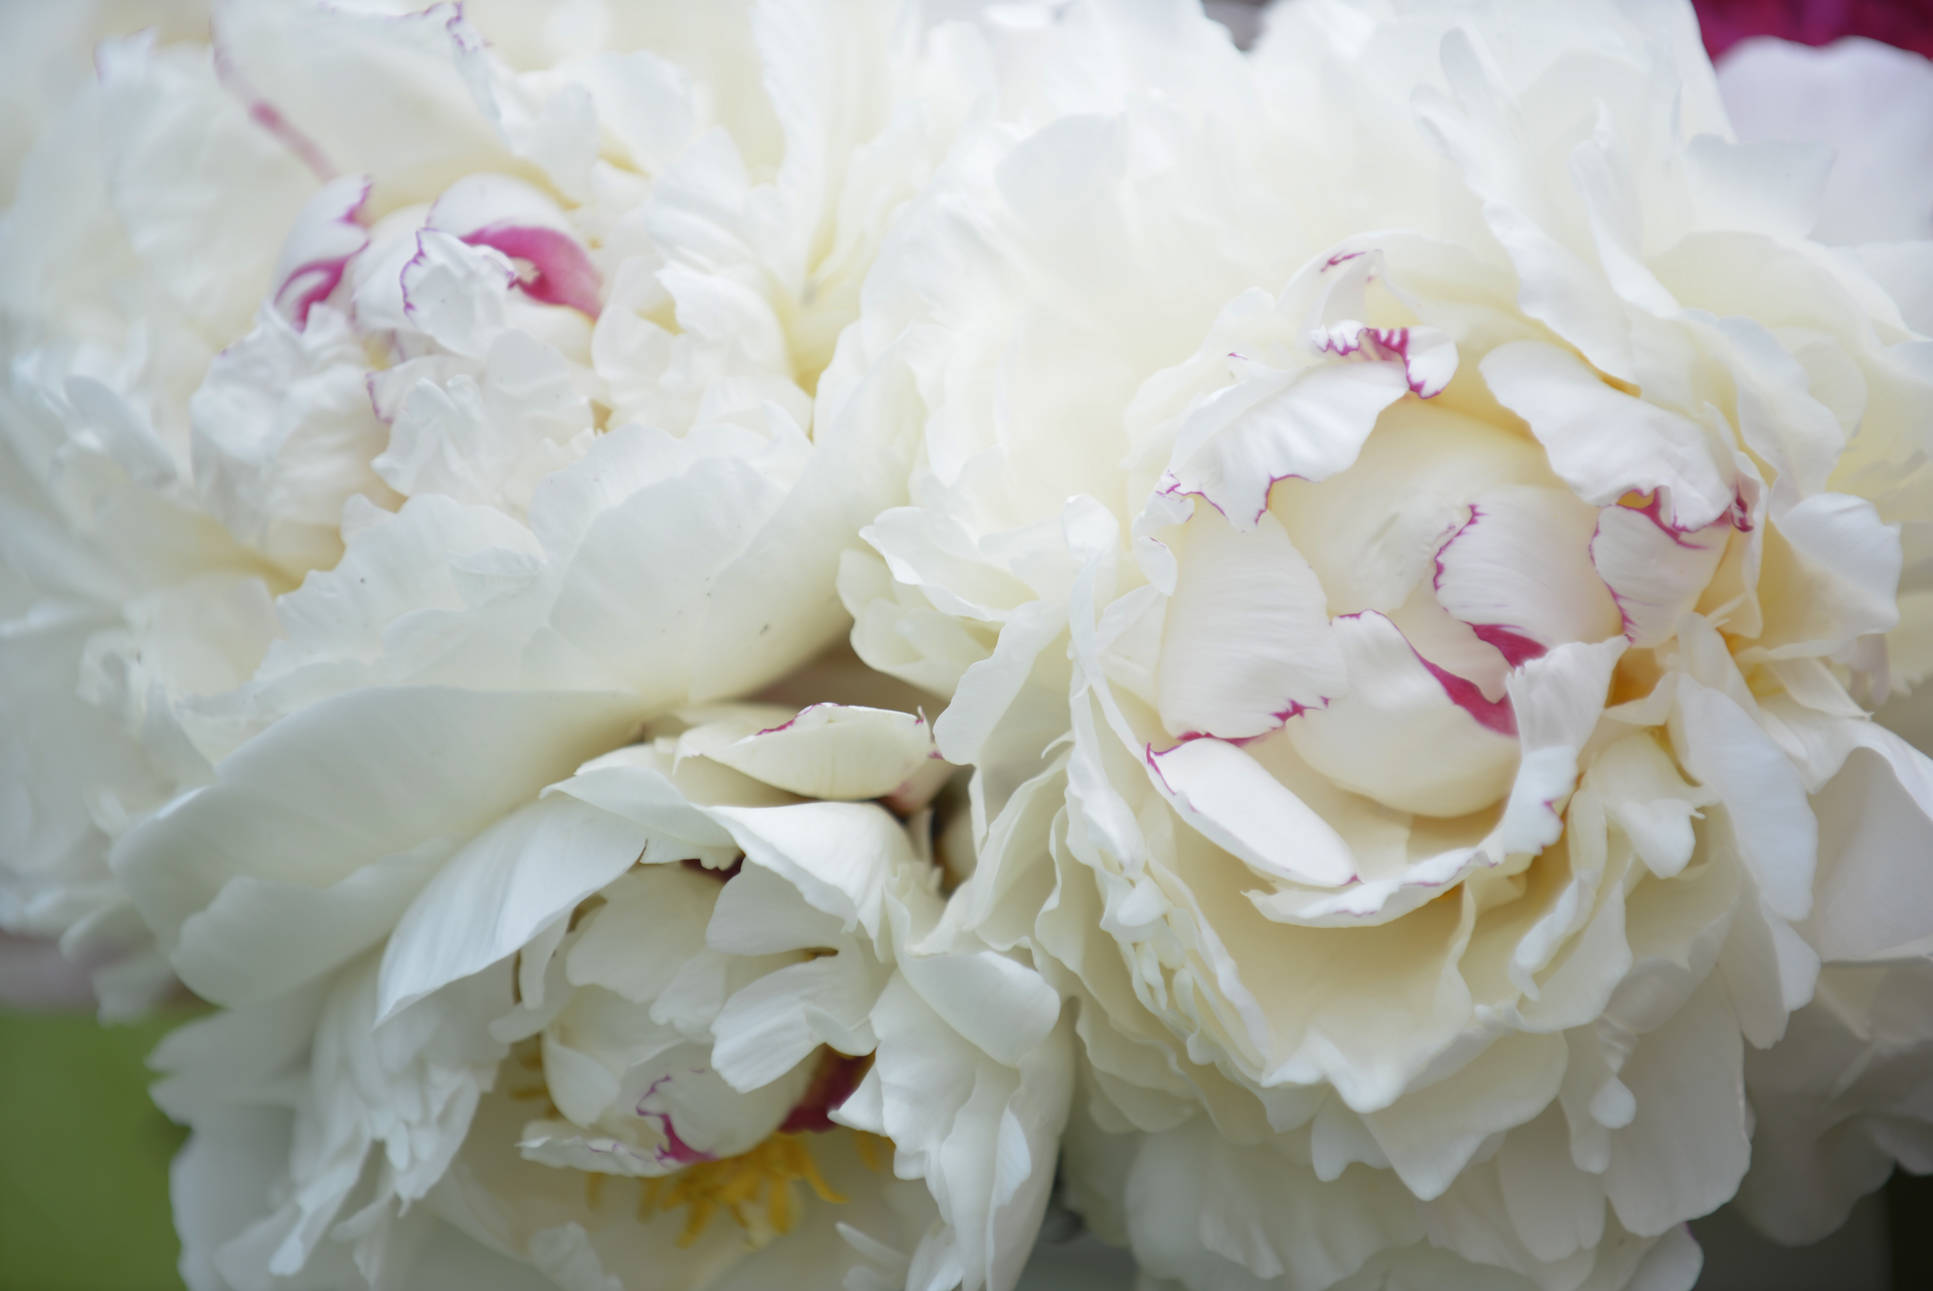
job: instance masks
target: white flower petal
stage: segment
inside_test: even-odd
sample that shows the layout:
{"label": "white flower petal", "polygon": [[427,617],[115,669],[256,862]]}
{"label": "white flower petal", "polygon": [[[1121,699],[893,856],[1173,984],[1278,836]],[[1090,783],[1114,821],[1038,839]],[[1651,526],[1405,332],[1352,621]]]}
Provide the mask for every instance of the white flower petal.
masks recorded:
{"label": "white flower petal", "polygon": [[1933,762],[1888,732],[1868,728],[1869,751],[1856,749],[1836,776],[1813,799],[1821,840],[1814,909],[1801,930],[1823,958],[1851,962],[1933,951],[1933,865],[1926,862],[1933,849]]}
{"label": "white flower petal", "polygon": [[275,311],[263,311],[253,331],[215,357],[190,404],[195,485],[210,511],[240,540],[295,573],[333,565],[341,554],[340,523],[345,502],[358,492],[380,502],[391,496],[368,465],[384,445],[384,429],[375,417],[364,382],[366,357],[360,342],[336,310],[306,308],[300,328]]}
{"label": "white flower petal", "polygon": [[1721,468],[1706,430],[1695,421],[1611,388],[1579,360],[1552,346],[1518,341],[1495,349],[1480,364],[1486,383],[1503,404],[1525,420],[1548,453],[1552,469],[1587,502],[1606,507],[1631,492],[1663,491],[1665,523],[1687,531],[1711,524],[1733,506],[1734,494],[1729,473]]}
{"label": "white flower petal", "polygon": [[[1073,1088],[1071,1041],[1064,1027],[1045,1036],[1015,1067],[1004,1066],[954,1033],[902,978],[883,991],[873,1017],[880,1039],[873,1066],[852,1105],[856,1110],[870,1106],[877,1118],[866,1123],[893,1138],[896,1173],[925,1179],[944,1223],[924,1237],[913,1257],[918,1285],[934,1287],[959,1284],[1011,1289],[1025,1263],[1053,1181],[1055,1152]],[[933,1270],[926,1279],[917,1279],[921,1266]],[[1028,990],[1037,994],[1042,985],[1036,977]],[[859,1123],[841,1111],[839,1120]]]}
{"label": "white flower petal", "polygon": [[1237,744],[1212,738],[1188,739],[1166,750],[1148,749],[1146,757],[1156,782],[1181,817],[1208,838],[1238,856],[1259,873],[1309,885],[1333,887],[1350,883],[1357,875],[1349,845],[1324,820]]}
{"label": "white flower petal", "polygon": [[937,757],[929,730],[922,716],[892,710],[833,704],[813,704],[786,721],[713,748],[692,743],[692,731],[683,742],[686,748],[756,779],[804,797],[826,800],[861,800],[888,796]]}
{"label": "white flower petal", "polygon": [[1443,609],[1476,629],[1477,635],[1499,649],[1510,663],[1567,641],[1600,641],[1618,630],[1617,608],[1593,574],[1590,562],[1593,513],[1565,491],[1522,487],[1485,493],[1472,500],[1470,519],[1443,544],[1436,556],[1435,594]]}
{"label": "white flower petal", "polygon": [[1568,1057],[1563,1040],[1554,1036],[1520,1036],[1501,1041],[1458,1073],[1413,1091],[1393,1106],[1363,1116],[1366,1129],[1405,1185],[1420,1199],[1431,1200],[1449,1188],[1488,1136],[1521,1125],[1553,1102]]}
{"label": "white flower petal", "polygon": [[1167,603],[1156,692],[1161,719],[1171,735],[1208,734],[1227,739],[1257,736],[1283,723],[1301,709],[1319,707],[1346,685],[1343,659],[1331,640],[1321,585],[1274,518],[1266,514],[1246,532],[1213,513],[1199,513],[1165,539],[1176,559],[1175,588]]}
{"label": "white flower petal", "polygon": [[878,926],[887,875],[912,857],[911,846],[898,821],[884,809],[869,803],[810,802],[781,808],[723,807],[712,809],[711,816],[729,830],[749,861],[789,878],[812,907],[872,931]]}
{"label": "white flower petal", "polygon": [[1824,209],[1814,230],[1822,240],[1835,243],[1890,242],[1933,237],[1933,180],[1900,167],[1897,158],[1926,154],[1933,142],[1933,74],[1924,58],[1870,39],[1850,36],[1819,49],[1770,37],[1742,40],[1718,65],[1718,82],[1729,115],[1742,140],[1806,140],[1829,144],[1834,154]]}
{"label": "white flower petal", "polygon": [[1683,742],[1682,760],[1687,770],[1718,797],[1725,808],[1740,855],[1757,883],[1769,910],[1788,920],[1803,919],[1810,909],[1819,838],[1818,826],[1797,770],[1731,697],[1687,679],[1680,680],[1674,731]]}
{"label": "white flower petal", "polygon": [[1862,498],[1829,493],[1816,494],[1774,514],[1775,527],[1791,548],[1796,561],[1775,563],[1769,559],[1761,599],[1770,601],[1764,637],[1791,652],[1823,653],[1842,647],[1862,635],[1888,631],[1899,623],[1898,595],[1903,557],[1897,530],[1882,523],[1872,503]]}
{"label": "white flower petal", "polygon": [[1128,1231],[1138,1261],[1146,1271],[1197,1286],[1265,1287],[1294,1274],[1314,1285],[1335,1285],[1359,1269],[1378,1252],[1418,1240],[1422,1231],[1405,1193],[1391,1175],[1359,1171],[1334,1184],[1319,1183],[1311,1171],[1264,1147],[1230,1144],[1199,1119],[1185,1128],[1145,1138],[1135,1154],[1125,1184]]}
{"label": "white flower petal", "polygon": [[[314,177],[218,83],[222,68],[182,51],[155,51],[141,37],[129,42],[103,44],[98,62],[108,118],[108,195],[133,250],[190,314],[219,335],[237,331],[253,311],[282,236],[306,199]],[[237,191],[250,194],[247,201],[228,200]]]}
{"label": "white flower petal", "polygon": [[1652,1236],[1716,1208],[1733,1195],[1750,1157],[1749,1118],[1744,1099],[1741,1038],[1727,1015],[1721,991],[1713,984],[1700,990],[1662,1029],[1646,1036],[1620,1075],[1635,1100],[1636,1118],[1613,1139],[1613,1154],[1605,1176],[1606,1192],[1619,1220],[1634,1233]]}
{"label": "white flower petal", "polygon": [[327,177],[335,171],[368,173],[377,185],[405,200],[429,198],[465,172],[490,169],[505,154],[495,130],[473,100],[462,64],[482,55],[483,42],[454,6],[437,5],[418,13],[394,15],[340,8],[310,1],[270,9],[226,0],[215,8],[213,33],[217,59],[227,85],[295,156]]}
{"label": "white flower petal", "polygon": [[1442,670],[1421,657],[1386,615],[1371,612],[1336,619],[1332,630],[1349,668],[1348,691],[1323,708],[1302,714],[1285,727],[1285,736],[1304,760],[1342,786],[1399,809],[1431,815],[1458,816],[1496,802],[1507,790],[1517,762],[1516,722],[1507,701],[1487,701],[1473,683]]}
{"label": "white flower petal", "polygon": [[836,954],[776,970],[734,994],[717,1015],[713,1061],[721,1075],[737,1089],[755,1089],[781,1077],[825,1043],[846,1052],[863,1052],[876,1039],[867,1019],[887,979],[877,966],[857,963],[859,955]]}
{"label": "white flower petal", "polygon": [[577,903],[625,872],[642,854],[647,840],[637,825],[564,798],[523,807],[476,836],[443,865],[404,914],[385,945],[379,988],[379,1019],[389,1018],[412,1002],[515,953],[544,925],[567,916]]}
{"label": "white flower petal", "polygon": [[490,694],[416,688],[356,692],[285,719],[222,762],[216,783],[189,795],[121,840],[113,862],[145,916],[170,945],[187,918],[212,903],[230,878],[246,875],[322,888],[365,866],[436,838],[474,833],[507,803],[520,801],[569,770],[589,753],[620,738],[633,719],[609,696],[532,693]]}
{"label": "white flower petal", "polygon": [[1614,505],[1601,509],[1589,548],[1591,563],[1616,602],[1627,636],[1639,648],[1659,645],[1674,635],[1680,619],[1696,605],[1724,555],[1732,527],[1725,522],[1686,532],[1676,531],[1658,517],[1656,503],[1642,509]]}
{"label": "white flower petal", "polygon": [[1295,376],[1258,377],[1228,388],[1195,415],[1219,423],[1201,448],[1171,468],[1168,492],[1200,495],[1236,526],[1253,525],[1268,508],[1270,487],[1278,480],[1291,477],[1321,481],[1347,468],[1355,459],[1381,412],[1409,392],[1401,363],[1329,363]]}
{"label": "white flower petal", "polygon": [[171,960],[182,981],[203,997],[235,1007],[286,994],[381,942],[449,851],[440,840],[364,867],[319,891],[305,884],[238,875],[221,888],[209,906],[184,920]]}

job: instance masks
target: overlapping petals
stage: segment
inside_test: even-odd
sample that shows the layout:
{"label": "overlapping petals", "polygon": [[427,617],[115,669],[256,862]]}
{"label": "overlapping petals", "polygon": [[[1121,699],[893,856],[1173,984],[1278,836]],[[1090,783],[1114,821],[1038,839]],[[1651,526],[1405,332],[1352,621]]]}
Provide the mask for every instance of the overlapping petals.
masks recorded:
{"label": "overlapping petals", "polygon": [[[899,818],[867,799],[923,775],[931,742],[893,734],[898,761],[839,759],[854,727],[923,732],[916,716],[871,708],[808,712],[787,729],[783,710],[739,707],[556,774],[575,753],[529,726],[490,782],[431,791],[427,771],[444,751],[396,740],[361,775],[311,776],[319,733],[252,746],[212,785],[130,838],[136,875],[181,874],[210,845],[247,868],[211,883],[213,897],[183,920],[175,958],[196,988],[231,1011],[178,1033],[160,1054],[163,1104],[194,1127],[184,1199],[188,1268],[210,1270],[204,1285],[418,1285],[440,1259],[507,1287],[540,1274],[563,1286],[753,1286],[803,1262],[843,1286],[1011,1287],[1040,1220],[1071,1090],[1071,1054],[1058,995],[1030,969],[985,949],[919,950],[940,913],[939,872]],[[291,785],[308,784],[309,850],[264,870],[265,854],[231,822],[277,820]],[[226,1206],[220,1172],[238,1169],[229,1135],[244,1136],[287,1186]],[[510,734],[501,699],[473,695],[477,717]],[[135,880],[157,922],[194,898],[161,899]],[[820,779],[811,801],[778,787],[803,775]],[[473,794],[481,788],[512,808],[492,820]],[[379,782],[416,787],[384,803],[370,793]],[[273,973],[257,971],[268,945],[281,948]]]}
{"label": "overlapping petals", "polygon": [[[1084,115],[982,141],[912,214],[884,264],[870,329],[915,389],[878,433],[920,427],[911,506],[882,515],[843,572],[862,657],[953,697],[935,728],[943,753],[975,766],[981,861],[948,922],[1034,951],[1081,1006],[1079,1028],[1096,1093],[1069,1159],[1090,1216],[1158,1275],[1191,1287],[1408,1285],[1689,1286],[1699,1257],[1678,1226],[1732,1198],[1751,1165],[1756,1100],[1785,1098],[1789,1152],[1843,1152],[1831,1171],[1754,1169],[1752,1213],[1811,1210],[1816,1233],[1916,1147],[1865,1119],[1908,1116],[1880,1090],[1799,1115],[1862,1055],[1903,1054],[1916,1042],[1815,998],[1849,955],[1817,923],[1858,871],[1897,894],[1917,889],[1933,823],[1924,758],[1868,720],[1867,707],[1926,668],[1918,615],[1929,374],[1910,289],[1806,240],[1816,212],[1803,150],[1733,143],[1688,13],[1661,5],[1489,12],[1310,3],[1282,8],[1247,67],[1170,6],[1156,16],[1085,6],[1052,57],[1077,66],[1095,29],[1119,47],[1158,35],[1176,53],[1136,92],[1082,77]],[[1890,806],[1856,831],[1833,801],[1870,790]],[[1881,956],[1901,965],[1926,951],[1915,926]],[[1138,264],[1132,305],[1108,265]],[[1826,1172],[1833,1200],[1800,1199]]]}
{"label": "overlapping petals", "polygon": [[[18,92],[38,125],[0,224],[0,925],[64,939],[120,1013],[179,981],[220,1009],[163,1046],[161,1103],[193,1130],[175,1177],[185,1279],[199,1291],[311,1287],[1011,1291],[1055,1191],[1096,1233],[1130,1248],[1150,1289],[1688,1291],[1702,1259],[1685,1223],[1728,1203],[1787,1239],[1823,1235],[1897,1164],[1932,1169],[1933,763],[1884,723],[1933,670],[1933,263],[1915,187],[1876,181],[1905,130],[1832,160],[1750,106],[1782,72],[1744,56],[1715,78],[1685,4],[1296,0],[1245,53],[1190,0],[948,6],[850,0],[540,6],[221,0],[200,43],[173,24],[101,45],[92,82],[64,107]],[[1855,46],[1805,62],[1819,82],[1862,68],[1916,94],[1923,70]],[[33,27],[64,49],[87,17]]]}
{"label": "overlapping petals", "polygon": [[[627,691],[648,711],[749,692],[819,652],[843,626],[826,588],[850,535],[903,487],[903,470],[814,413],[812,393],[888,218],[933,164],[972,93],[972,32],[935,29],[889,4],[718,5],[689,23],[641,21],[621,42],[559,54],[513,12],[238,3],[215,5],[209,44],[162,44],[155,30],[102,45],[95,79],[40,132],[7,215],[0,301],[9,364],[5,420],[8,834],[5,922],[103,952],[141,941],[102,864],[111,841],[261,730],[323,698],[378,683]],[[108,1000],[132,1008],[155,973],[149,957]]]}

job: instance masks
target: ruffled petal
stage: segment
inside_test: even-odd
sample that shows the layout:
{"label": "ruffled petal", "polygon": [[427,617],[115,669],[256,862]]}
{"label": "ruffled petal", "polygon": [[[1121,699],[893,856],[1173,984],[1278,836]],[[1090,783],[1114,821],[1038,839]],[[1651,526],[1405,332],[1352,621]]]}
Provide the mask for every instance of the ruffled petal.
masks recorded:
{"label": "ruffled petal", "polygon": [[1475,628],[1478,636],[1498,649],[1512,665],[1563,642],[1602,640],[1618,631],[1617,609],[1591,569],[1589,544],[1594,513],[1560,490],[1524,487],[1486,493],[1472,501],[1470,519],[1437,550],[1434,585],[1437,601],[1452,615]]}
{"label": "ruffled petal", "polygon": [[1673,529],[1659,517],[1655,501],[1642,509],[1619,505],[1603,508],[1598,514],[1595,531],[1589,543],[1590,560],[1596,574],[1615,602],[1627,636],[1638,647],[1652,647],[1667,641],[1675,633],[1680,619],[1695,607],[1724,555],[1733,528],[1724,522],[1684,533]]}
{"label": "ruffled petal", "polygon": [[825,800],[858,800],[887,797],[937,760],[930,731],[922,716],[892,710],[826,703],[808,706],[786,720],[741,735],[735,723],[695,728],[680,740],[683,748],[766,783],[804,797]]}
{"label": "ruffled petal", "polygon": [[1664,491],[1663,518],[1667,524],[1686,531],[1714,523],[1734,505],[1734,488],[1729,472],[1721,468],[1707,431],[1695,421],[1610,387],[1581,361],[1550,345],[1515,341],[1494,350],[1480,363],[1484,378],[1496,398],[1525,421],[1548,454],[1552,469],[1587,502],[1606,507],[1632,492]]}
{"label": "ruffled petal", "polygon": [[1321,584],[1273,517],[1265,515],[1246,533],[1214,513],[1201,513],[1164,539],[1176,557],[1175,589],[1168,599],[1156,688],[1157,704],[1164,725],[1172,735],[1199,733],[1230,739],[1256,736],[1279,725],[1304,708],[1319,707],[1345,687],[1343,659],[1331,639]]}
{"label": "ruffled petal", "polygon": [[515,953],[551,921],[567,917],[576,904],[623,873],[643,854],[646,839],[637,825],[566,799],[525,806],[478,835],[445,863],[404,914],[386,942],[379,985],[379,1018],[386,1018],[420,998]]}
{"label": "ruffled petal", "polygon": [[1286,737],[1305,761],[1344,787],[1396,808],[1428,815],[1458,816],[1496,802],[1508,789],[1517,761],[1516,725],[1507,701],[1487,701],[1474,683],[1440,669],[1421,657],[1388,617],[1374,612],[1336,619],[1333,630],[1349,671],[1348,690],[1323,708],[1304,713],[1285,727]]}

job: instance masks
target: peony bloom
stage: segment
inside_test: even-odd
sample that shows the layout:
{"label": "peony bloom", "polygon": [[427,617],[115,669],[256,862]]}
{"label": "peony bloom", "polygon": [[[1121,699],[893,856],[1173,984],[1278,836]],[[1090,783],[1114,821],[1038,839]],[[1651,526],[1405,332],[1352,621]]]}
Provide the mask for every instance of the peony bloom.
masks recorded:
{"label": "peony bloom", "polygon": [[168,39],[189,38],[205,32],[208,20],[209,0],[73,0],[59,5],[14,5],[0,15],[0,120],[0,201],[13,201],[22,164],[34,141],[73,95],[75,86],[87,78],[95,49],[105,38],[125,36],[140,30],[154,30]]}
{"label": "peony bloom", "polygon": [[[1818,50],[1776,39],[1754,38],[1734,46],[1717,65],[1718,82],[1741,141],[1809,142],[1832,149],[1832,161],[1813,235],[1822,241],[1857,246],[1882,283],[1913,275],[1926,282],[1926,252],[1914,250],[1933,238],[1933,182],[1923,168],[1901,162],[1933,151],[1933,58],[1862,39],[1847,39]],[[1924,289],[1904,294],[1903,309],[1926,297]],[[1928,320],[1914,320],[1923,331]]]}
{"label": "peony bloom", "polygon": [[[839,549],[902,486],[903,464],[880,458],[814,412],[813,393],[889,216],[930,168],[972,95],[976,36],[885,3],[708,4],[694,13],[590,3],[544,18],[522,5],[357,6],[218,3],[209,44],[162,44],[153,30],[101,46],[95,78],[39,132],[0,228],[4,529],[0,924],[66,938],[77,954],[128,949],[143,936],[104,862],[113,841],[277,718],[368,683],[623,691],[646,713],[752,690],[813,655],[844,628],[831,585]],[[133,1009],[162,975],[152,955],[126,960],[106,1004]]]}
{"label": "peony bloom", "polygon": [[1700,1256],[1682,1224],[1738,1195],[1789,1238],[1825,1229],[1897,1159],[1926,1166],[1925,1017],[1904,1007],[1933,947],[1933,764],[1869,718],[1870,707],[1933,670],[1928,571],[1933,372],[1915,280],[1812,241],[1822,155],[1733,137],[1688,7],[1304,2],[1281,7],[1250,62],[1187,5],[1076,5],[1019,65],[1057,70],[1013,85],[1063,114],[1041,127],[977,130],[888,240],[855,334],[821,387],[827,401],[884,367],[901,386],[874,433],[917,436],[910,506],[884,512],[841,572],[862,658],[951,699],[934,732],[943,755],[975,767],[977,870],[951,900],[947,924],[1027,951],[1078,1005],[1087,1097],[1067,1164],[1078,1205],[1157,1277],[1190,1287],[1690,1287]]}
{"label": "peony bloom", "polygon": [[[1826,963],[1812,1002],[1793,1017],[1788,1039],[1764,1055],[1748,1055],[1747,1085],[1759,1117],[1752,1167],[1740,1189],[1740,1208],[1770,1233],[1798,1240],[1824,1235],[1844,1218],[1845,1202],[1884,1181],[1895,1159],[1918,1172],[1933,1170],[1933,1135],[1927,1132],[1926,1072],[1933,1059],[1933,1030],[1923,1007],[1933,966],[1923,954],[1874,963]],[[1933,194],[1920,169],[1897,162],[1933,149],[1933,63],[1921,55],[1856,38],[1815,50],[1776,39],[1747,39],[1732,47],[1717,64],[1719,86],[1740,139],[1806,141],[1833,149],[1815,237],[1850,244],[1879,280],[1893,284],[1903,306],[1933,302],[1923,287],[1933,273]],[[1881,705],[1875,716],[1924,751],[1933,750],[1932,687],[1922,685]],[[1923,333],[1930,325],[1925,312],[1907,318]],[[1791,1186],[1800,1177],[1826,1181],[1809,1189]],[[1874,32],[1897,40],[1909,32]],[[1709,32],[1713,14],[1701,14]]]}
{"label": "peony bloom", "polygon": [[129,836],[129,874],[188,982],[229,1010],[174,1034],[159,1053],[161,1103],[194,1129],[174,1178],[185,1276],[192,1287],[766,1288],[783,1282],[853,1288],[1011,1288],[1041,1219],[1071,1089],[1072,1059],[1057,993],[1027,966],[983,948],[921,949],[941,914],[940,871],[904,822],[872,800],[895,793],[912,808],[935,765],[924,721],[899,711],[820,705],[797,713],[743,705],[709,709],[568,771],[597,724],[578,713],[573,735],[544,737],[484,696],[471,727],[450,707],[439,722],[370,723],[370,745],[322,740],[298,716],[224,765],[219,780]]}

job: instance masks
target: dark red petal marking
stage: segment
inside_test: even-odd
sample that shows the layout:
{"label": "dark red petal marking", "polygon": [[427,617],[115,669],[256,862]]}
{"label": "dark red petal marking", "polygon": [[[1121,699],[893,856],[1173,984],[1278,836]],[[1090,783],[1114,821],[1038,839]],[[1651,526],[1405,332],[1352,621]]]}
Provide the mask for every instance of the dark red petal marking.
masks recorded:
{"label": "dark red petal marking", "polygon": [[1487,700],[1474,682],[1443,669],[1417,652],[1416,657],[1439,683],[1453,703],[1462,708],[1480,725],[1498,734],[1514,738],[1517,734],[1514,712],[1507,694],[1495,701]]}
{"label": "dark red petal marking", "polygon": [[665,1083],[673,1079],[673,1074],[667,1074],[654,1081],[641,1098],[634,1111],[640,1118],[657,1120],[667,1141],[665,1146],[655,1150],[659,1159],[683,1166],[717,1159],[716,1155],[692,1147],[679,1136],[668,1113],[648,1110],[644,1106]]}
{"label": "dark red petal marking", "polygon": [[530,266],[530,274],[520,276],[517,287],[539,302],[573,308],[595,320],[601,310],[600,277],[583,245],[567,234],[541,225],[491,224],[460,237],[465,244],[487,246]]}
{"label": "dark red petal marking", "polygon": [[828,1049],[823,1053],[810,1085],[805,1094],[779,1127],[782,1133],[817,1133],[839,1128],[830,1118],[830,1113],[844,1103],[857,1088],[871,1065],[872,1055],[852,1057]]}

